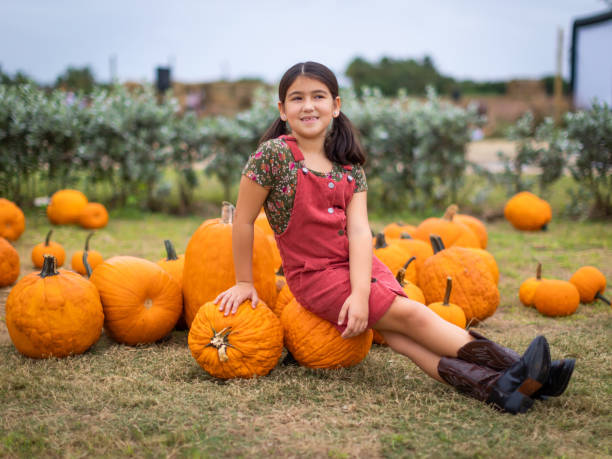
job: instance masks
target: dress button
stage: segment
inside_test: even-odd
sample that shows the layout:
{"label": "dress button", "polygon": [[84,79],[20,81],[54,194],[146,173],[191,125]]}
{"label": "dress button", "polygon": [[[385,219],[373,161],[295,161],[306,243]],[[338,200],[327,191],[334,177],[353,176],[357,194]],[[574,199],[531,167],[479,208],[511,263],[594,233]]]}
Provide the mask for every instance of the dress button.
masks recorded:
{"label": "dress button", "polygon": [[333,182],[329,182],[328,185],[329,188],[331,189],[335,188],[333,187],[335,186]]}
{"label": "dress button", "polygon": [[343,234],[344,236],[344,232],[341,228],[338,232],[338,235],[342,236]]}
{"label": "dress button", "polygon": [[328,213],[333,214],[334,212],[333,208],[331,207],[327,209]]}
{"label": "dress button", "polygon": [[305,167],[303,167],[302,170],[304,174],[308,173],[308,169]]}
{"label": "dress button", "polygon": [[349,176],[348,174],[347,179],[350,183],[353,179],[354,178],[350,175]]}

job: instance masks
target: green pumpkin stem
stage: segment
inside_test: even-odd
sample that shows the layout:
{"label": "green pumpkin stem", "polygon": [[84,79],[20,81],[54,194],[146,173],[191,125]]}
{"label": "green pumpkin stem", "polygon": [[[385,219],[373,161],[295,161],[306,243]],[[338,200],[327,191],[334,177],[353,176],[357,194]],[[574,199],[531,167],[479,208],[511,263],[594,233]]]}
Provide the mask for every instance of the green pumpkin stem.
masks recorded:
{"label": "green pumpkin stem", "polygon": [[88,261],[88,253],[86,249],[83,253],[83,257],[82,261],[86,271],[87,277],[89,279],[92,273],[92,269]]}
{"label": "green pumpkin stem", "polygon": [[411,262],[417,259],[416,258],[415,256],[411,256],[403,266],[404,269],[407,269]]}
{"label": "green pumpkin stem", "polygon": [[53,276],[59,274],[56,269],[57,267],[57,261],[55,256],[47,254],[43,255],[44,259],[43,266],[41,271],[39,275],[42,278]]}
{"label": "green pumpkin stem", "polygon": [[85,244],[84,252],[87,252],[89,249],[89,242],[91,238],[95,233],[93,230],[92,232],[90,232],[86,239]]}
{"label": "green pumpkin stem", "polygon": [[449,306],[449,302],[452,288],[452,279],[449,275],[447,278],[446,288],[443,303],[444,306]]}
{"label": "green pumpkin stem", "polygon": [[376,240],[375,249],[379,249],[387,247],[388,245],[386,242],[385,238],[384,233],[378,233],[376,236]]}
{"label": "green pumpkin stem", "polygon": [[222,223],[227,224],[232,224],[233,222],[235,207],[230,202],[224,201],[223,200],[222,207],[222,214],[221,219]]}
{"label": "green pumpkin stem", "polygon": [[408,233],[406,232],[402,232],[400,236],[400,239],[412,239],[412,236]]}
{"label": "green pumpkin stem", "polygon": [[178,257],[174,248],[170,240],[164,240],[164,243],[167,255],[167,260],[170,261],[174,260],[178,260]]}
{"label": "green pumpkin stem", "polygon": [[595,295],[595,298],[600,300],[604,302],[605,303],[610,306],[611,304],[611,302],[607,299],[599,292]]}
{"label": "green pumpkin stem", "polygon": [[432,246],[435,255],[436,254],[445,249],[444,243],[443,242],[440,236],[434,234],[430,234],[430,242]]}
{"label": "green pumpkin stem", "polygon": [[52,228],[47,234],[45,240],[45,246],[49,246],[50,239],[53,232]]}
{"label": "green pumpkin stem", "polygon": [[541,280],[542,270],[542,264],[540,263],[539,262],[537,267],[536,274],[536,278],[537,280]]}

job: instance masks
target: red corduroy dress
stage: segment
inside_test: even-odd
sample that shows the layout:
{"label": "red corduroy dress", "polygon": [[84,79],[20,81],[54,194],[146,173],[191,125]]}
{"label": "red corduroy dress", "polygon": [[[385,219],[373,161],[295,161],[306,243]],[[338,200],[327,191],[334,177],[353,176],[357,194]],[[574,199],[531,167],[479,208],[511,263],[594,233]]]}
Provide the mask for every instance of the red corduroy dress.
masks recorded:
{"label": "red corduroy dress", "polygon": [[[338,318],[342,305],[351,292],[349,265],[349,243],[347,235],[346,209],[353,195],[355,184],[350,165],[346,166],[341,180],[337,182],[331,178],[317,176],[304,166],[304,157],[294,137],[280,136],[290,148],[297,167],[297,188],[289,224],[284,232],[275,236],[282,260],[285,277],[291,291],[300,304],[318,316],[331,322],[341,333],[346,327],[346,322],[338,326]],[[389,269],[373,254],[372,259],[372,274],[370,294],[368,327],[372,327],[386,312],[397,295],[407,296]],[[372,250],[370,245],[363,250]]]}

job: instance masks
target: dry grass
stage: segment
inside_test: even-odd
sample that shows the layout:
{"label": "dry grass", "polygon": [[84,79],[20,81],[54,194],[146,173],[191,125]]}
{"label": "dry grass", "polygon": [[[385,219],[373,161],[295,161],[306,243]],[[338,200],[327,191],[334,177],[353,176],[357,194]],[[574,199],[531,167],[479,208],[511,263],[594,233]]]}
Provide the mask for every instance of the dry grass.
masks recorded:
{"label": "dry grass", "polygon": [[[561,397],[537,403],[527,415],[509,416],[461,395],[427,377],[410,362],[386,348],[374,347],[364,362],[354,368],[335,371],[317,371],[279,364],[268,376],[252,380],[219,381],[207,375],[189,354],[186,332],[175,331],[167,340],[149,346],[129,347],[115,344],[105,335],[84,355],[64,359],[34,360],[23,357],[13,348],[2,320],[0,330],[0,456],[17,457],[45,456],[228,457],[404,457],[408,456],[459,457],[531,457],[535,456],[610,457],[612,448],[612,404],[611,309],[601,303],[581,306],[575,315],[553,320],[519,304],[516,292],[521,280],[533,274],[537,260],[544,262],[544,276],[566,278],[583,263],[596,265],[612,280],[610,263],[612,235],[609,224],[558,222],[546,233],[531,234],[514,232],[504,221],[489,225],[490,249],[500,264],[502,301],[497,313],[478,328],[489,337],[522,351],[537,333],[548,336],[554,357],[576,357],[576,372],[566,393]],[[163,238],[171,238],[181,253],[201,219],[153,215],[130,219],[115,219],[95,236],[91,245],[105,255],[128,254],[155,260],[163,256]],[[47,232],[45,219],[33,216],[17,246],[23,261],[22,274],[30,272],[29,251]],[[68,257],[81,246],[86,232],[76,228],[58,227],[55,239],[67,247]],[[4,316],[4,299],[9,289],[0,290],[0,321]]]}

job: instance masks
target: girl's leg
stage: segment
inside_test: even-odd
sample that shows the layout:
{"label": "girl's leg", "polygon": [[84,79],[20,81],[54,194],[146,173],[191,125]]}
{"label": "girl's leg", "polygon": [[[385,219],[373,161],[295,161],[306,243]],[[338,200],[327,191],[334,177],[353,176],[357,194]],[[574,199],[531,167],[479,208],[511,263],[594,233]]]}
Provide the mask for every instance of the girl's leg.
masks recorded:
{"label": "girl's leg", "polygon": [[438,356],[457,357],[457,352],[461,347],[474,339],[468,332],[444,320],[433,311],[422,304],[401,296],[397,296],[383,317],[375,324],[374,328],[381,332],[394,332],[405,336]]}
{"label": "girl's leg", "polygon": [[381,330],[380,332],[393,350],[406,356],[411,360],[427,374],[431,377],[441,382],[446,383],[440,376],[437,369],[440,361],[440,356],[432,352],[403,334],[395,332]]}

